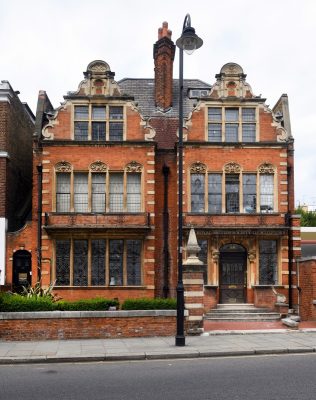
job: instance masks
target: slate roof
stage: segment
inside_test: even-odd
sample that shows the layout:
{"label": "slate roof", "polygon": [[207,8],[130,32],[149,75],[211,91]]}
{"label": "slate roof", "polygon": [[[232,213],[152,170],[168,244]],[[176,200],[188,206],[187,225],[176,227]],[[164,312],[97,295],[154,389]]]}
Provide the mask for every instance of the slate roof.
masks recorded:
{"label": "slate roof", "polygon": [[[155,105],[155,96],[154,92],[155,88],[155,83],[154,79],[125,78],[117,82],[123,94],[134,96],[135,102],[137,103],[141,113],[145,118],[162,116],[174,118],[178,116],[179,98],[179,79],[173,79],[173,104],[171,109],[166,112],[159,111],[159,110]],[[200,80],[194,79],[186,79],[184,82],[184,118],[190,113],[197,102],[197,98],[189,98],[188,95],[190,89],[210,89],[211,85]]]}

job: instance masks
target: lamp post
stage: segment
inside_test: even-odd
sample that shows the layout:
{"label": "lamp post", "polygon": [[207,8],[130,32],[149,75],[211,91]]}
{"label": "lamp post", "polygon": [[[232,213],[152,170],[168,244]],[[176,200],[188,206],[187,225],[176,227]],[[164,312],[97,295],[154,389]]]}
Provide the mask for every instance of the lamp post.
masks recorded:
{"label": "lamp post", "polygon": [[183,274],[183,260],[182,256],[183,228],[183,152],[183,50],[188,54],[192,54],[194,51],[202,46],[203,40],[195,34],[195,29],[191,25],[191,18],[189,14],[187,14],[184,20],[182,33],[180,38],[176,42],[176,44],[179,49],[179,129],[178,152],[178,279],[176,291],[177,293],[177,330],[175,340],[175,346],[185,346],[184,325],[184,297]]}

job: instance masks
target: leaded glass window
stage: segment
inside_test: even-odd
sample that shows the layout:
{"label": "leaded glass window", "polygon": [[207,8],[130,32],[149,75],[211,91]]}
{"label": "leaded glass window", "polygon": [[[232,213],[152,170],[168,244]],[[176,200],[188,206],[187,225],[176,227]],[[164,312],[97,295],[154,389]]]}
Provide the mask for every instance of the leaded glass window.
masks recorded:
{"label": "leaded glass window", "polygon": [[274,175],[272,174],[260,174],[260,211],[263,212],[272,212],[274,209]]}
{"label": "leaded glass window", "polygon": [[73,247],[74,247],[73,252],[73,286],[88,286],[88,240],[74,240]]}
{"label": "leaded glass window", "polygon": [[106,244],[105,240],[101,239],[99,240],[92,240],[91,243],[91,285],[94,286],[101,285],[105,285],[105,264],[106,248]]}
{"label": "leaded glass window", "polygon": [[123,106],[90,105],[82,106],[74,106],[74,140],[86,140],[91,139],[95,141],[105,141],[103,140],[119,141],[123,140],[124,132],[124,110]]}
{"label": "leaded glass window", "polygon": [[202,267],[203,273],[204,284],[207,284],[208,282],[208,241],[206,240],[198,239],[198,244],[200,248],[200,250],[198,254],[197,254],[200,261],[204,262],[203,263]]}
{"label": "leaded glass window", "polygon": [[225,118],[226,122],[234,122],[239,120],[239,110],[237,108],[235,109],[226,108],[225,111]]}
{"label": "leaded glass window", "polygon": [[211,213],[221,213],[222,211],[222,175],[220,174],[209,174],[208,177],[208,212]]}
{"label": "leaded glass window", "polygon": [[74,238],[69,240],[57,239],[55,243],[55,258],[56,284],[59,286],[68,286],[70,285],[83,287],[92,286],[120,286],[125,285],[134,286],[141,285],[142,279],[142,240],[136,239],[107,239],[103,238],[81,239]]}
{"label": "leaded glass window", "polygon": [[119,122],[110,122],[109,131],[109,140],[115,141],[119,141],[123,140],[123,123]]}
{"label": "leaded glass window", "polygon": [[89,114],[89,110],[88,106],[75,106],[74,119],[75,119],[74,126],[74,139],[77,140],[88,140],[88,126]]}
{"label": "leaded glass window", "polygon": [[88,174],[86,173],[75,173],[74,176],[74,211],[77,212],[88,212]]}
{"label": "leaded glass window", "polygon": [[123,210],[123,198],[124,192],[123,177],[123,173],[112,173],[111,175],[110,173],[109,202],[109,206],[110,212],[122,212]]}
{"label": "leaded glass window", "polygon": [[[110,106],[109,111],[109,118],[111,122],[109,124],[109,140],[118,141],[124,140],[123,139],[123,107],[117,106]],[[115,122],[112,121],[114,120]]]}
{"label": "leaded glass window", "polygon": [[227,174],[226,177],[226,183],[225,187],[226,191],[226,212],[229,213],[238,213],[239,211],[239,175],[237,174]]}
{"label": "leaded glass window", "polygon": [[243,108],[242,111],[242,122],[255,122],[256,118],[255,112],[255,108]]}
{"label": "leaded glass window", "polygon": [[243,174],[243,208],[245,213],[251,213],[256,212],[256,174]]}
{"label": "leaded glass window", "polygon": [[56,285],[61,286],[68,286],[70,283],[70,240],[56,240]]}
{"label": "leaded glass window", "polygon": [[126,187],[127,195],[127,211],[130,212],[139,212],[141,209],[141,174],[139,173],[128,173],[127,176],[127,189]]}
{"label": "leaded glass window", "polygon": [[126,240],[127,252],[127,285],[141,285],[141,240]]}
{"label": "leaded glass window", "polygon": [[208,117],[209,121],[221,121],[222,119],[222,109],[219,107],[209,107],[208,110]]}
{"label": "leaded glass window", "polygon": [[278,283],[278,271],[277,248],[277,240],[260,240],[259,243],[259,284],[264,285],[274,285]]}
{"label": "leaded glass window", "polygon": [[92,140],[100,141],[101,140],[105,140],[106,136],[106,122],[97,122],[93,121],[92,124]]}
{"label": "leaded glass window", "polygon": [[193,173],[192,175],[191,173],[191,210],[192,212],[203,213],[205,212],[205,175],[203,174],[197,174]]}
{"label": "leaded glass window", "polygon": [[224,124],[225,131],[224,136],[224,142],[233,143],[237,142],[241,139],[244,143],[256,141],[256,108],[248,108],[240,107],[236,108],[222,107],[208,107],[208,141],[213,142],[222,142],[222,125]]}
{"label": "leaded glass window", "polygon": [[123,285],[123,251],[124,247],[123,244],[123,240],[110,240],[109,243],[109,267],[110,285]]}
{"label": "leaded glass window", "polygon": [[242,141],[245,142],[255,142],[256,136],[256,125],[254,124],[243,124],[242,127]]}
{"label": "leaded glass window", "polygon": [[75,126],[74,139],[80,141],[88,140],[88,122],[74,122]]}
{"label": "leaded glass window", "polygon": [[237,142],[238,140],[238,124],[225,124],[225,138],[226,142]]}
{"label": "leaded glass window", "polygon": [[95,120],[103,120],[103,122],[106,118],[106,107],[102,106],[93,106],[92,109],[92,119]]}
{"label": "leaded glass window", "polygon": [[70,200],[71,196],[70,179],[70,173],[57,173],[56,176],[56,211],[59,212],[69,212],[70,210]]}
{"label": "leaded glass window", "polygon": [[89,118],[89,110],[88,106],[75,106],[75,120],[88,120]]}
{"label": "leaded glass window", "polygon": [[221,124],[211,123],[208,126],[208,140],[211,142],[221,142],[222,140],[222,126]]}
{"label": "leaded glass window", "polygon": [[106,185],[105,181],[106,177],[106,174],[102,173],[92,173],[92,185],[91,208],[92,212],[105,212],[106,199],[106,195],[105,191]]}

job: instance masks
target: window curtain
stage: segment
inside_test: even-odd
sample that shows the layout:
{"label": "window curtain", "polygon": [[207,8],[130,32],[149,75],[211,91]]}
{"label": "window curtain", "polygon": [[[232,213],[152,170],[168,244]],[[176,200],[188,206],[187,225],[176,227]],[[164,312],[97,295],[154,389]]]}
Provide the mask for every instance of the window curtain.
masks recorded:
{"label": "window curtain", "polygon": [[58,173],[56,176],[57,183],[56,184],[56,211],[59,212],[69,212],[70,210],[70,174],[68,173]]}
{"label": "window curtain", "polygon": [[110,204],[110,212],[122,212],[123,210],[123,174],[111,174],[110,177],[110,189],[109,187],[110,192],[109,196]]}
{"label": "window curtain", "polygon": [[84,173],[76,173],[74,176],[74,208],[75,212],[88,212],[88,174]]}
{"label": "window curtain", "polygon": [[127,176],[127,211],[130,212],[140,212],[141,210],[141,177],[140,173],[128,173]]}

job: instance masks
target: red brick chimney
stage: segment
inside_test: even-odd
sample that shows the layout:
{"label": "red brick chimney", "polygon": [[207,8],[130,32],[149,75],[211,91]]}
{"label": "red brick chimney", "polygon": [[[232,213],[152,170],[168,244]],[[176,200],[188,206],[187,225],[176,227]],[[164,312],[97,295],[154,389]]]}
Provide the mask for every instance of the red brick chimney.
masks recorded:
{"label": "red brick chimney", "polygon": [[168,109],[172,106],[173,86],[173,64],[175,52],[175,45],[171,39],[172,31],[168,29],[168,23],[163,21],[162,27],[158,29],[158,41],[154,45],[154,49],[153,54],[155,66],[155,100],[156,106],[164,110]]}

